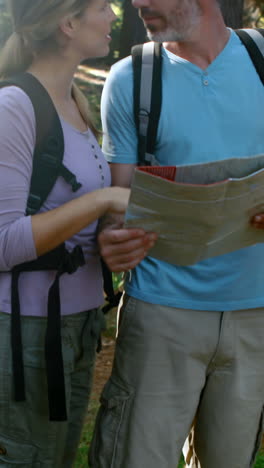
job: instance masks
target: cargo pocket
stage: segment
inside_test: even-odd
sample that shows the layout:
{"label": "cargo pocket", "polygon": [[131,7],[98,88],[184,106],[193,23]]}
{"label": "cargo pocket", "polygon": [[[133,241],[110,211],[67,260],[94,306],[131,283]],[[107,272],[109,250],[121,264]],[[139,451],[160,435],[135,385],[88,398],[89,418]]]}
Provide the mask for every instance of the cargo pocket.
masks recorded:
{"label": "cargo pocket", "polygon": [[258,430],[257,432],[255,444],[251,459],[250,468],[253,468],[255,464],[256,460],[257,454],[261,446],[262,438],[263,434],[264,422],[264,409],[263,407],[259,422]]}
{"label": "cargo pocket", "polygon": [[35,447],[31,445],[15,441],[7,438],[0,435],[0,464],[1,468],[15,467],[24,468],[36,468],[40,467],[40,463],[36,461],[36,457],[37,451]]}
{"label": "cargo pocket", "polygon": [[102,393],[100,401],[101,405],[97,415],[93,437],[89,453],[89,463],[91,468],[121,468],[123,456],[125,449],[127,426],[128,421],[133,398],[133,388],[118,382],[111,377],[105,387]]}

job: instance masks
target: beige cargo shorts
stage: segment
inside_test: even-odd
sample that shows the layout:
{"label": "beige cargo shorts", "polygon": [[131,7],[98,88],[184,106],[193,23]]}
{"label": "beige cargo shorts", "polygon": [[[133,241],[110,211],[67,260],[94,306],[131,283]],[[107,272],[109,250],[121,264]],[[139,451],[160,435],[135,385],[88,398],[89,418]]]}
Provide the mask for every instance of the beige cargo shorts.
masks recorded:
{"label": "beige cargo shorts", "polygon": [[183,445],[196,414],[195,432],[193,444],[196,455],[203,468],[248,468],[253,466],[257,450],[260,444],[263,426],[264,378],[264,308],[228,312],[220,312],[179,309],[146,303],[126,295],[120,311],[120,323],[112,374],[103,391],[89,458],[91,468],[177,468]]}

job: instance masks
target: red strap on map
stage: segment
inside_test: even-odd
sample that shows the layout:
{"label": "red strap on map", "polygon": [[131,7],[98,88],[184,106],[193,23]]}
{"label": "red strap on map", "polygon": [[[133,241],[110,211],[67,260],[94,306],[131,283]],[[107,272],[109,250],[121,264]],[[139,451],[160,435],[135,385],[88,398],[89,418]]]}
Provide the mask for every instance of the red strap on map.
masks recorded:
{"label": "red strap on map", "polygon": [[176,166],[141,166],[137,168],[137,170],[151,174],[158,177],[172,181],[175,181],[176,170]]}

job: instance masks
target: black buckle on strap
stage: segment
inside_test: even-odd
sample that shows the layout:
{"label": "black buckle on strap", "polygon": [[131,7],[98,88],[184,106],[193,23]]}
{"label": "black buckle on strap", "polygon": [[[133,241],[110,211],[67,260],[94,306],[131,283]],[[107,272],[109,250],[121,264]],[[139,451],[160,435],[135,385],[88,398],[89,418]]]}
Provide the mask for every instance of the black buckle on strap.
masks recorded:
{"label": "black buckle on strap", "polygon": [[60,268],[59,269],[59,273],[62,274],[66,272],[66,273],[71,274],[75,272],[78,268],[79,267],[84,265],[85,264],[85,260],[84,255],[82,249],[78,244],[71,252],[65,251],[65,254]]}

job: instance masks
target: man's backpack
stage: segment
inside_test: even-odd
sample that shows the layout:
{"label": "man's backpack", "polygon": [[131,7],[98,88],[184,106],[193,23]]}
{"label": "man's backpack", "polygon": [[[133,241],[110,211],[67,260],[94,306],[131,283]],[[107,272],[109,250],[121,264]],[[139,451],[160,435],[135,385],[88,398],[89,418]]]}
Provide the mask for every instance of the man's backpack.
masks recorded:
{"label": "man's backpack", "polygon": [[[158,125],[162,101],[162,86],[161,82],[162,70],[162,62],[161,43],[148,42],[142,45],[137,45],[132,48],[134,106],[134,115],[138,136],[138,161],[139,165],[156,165],[155,152],[155,148]],[[264,29],[241,29],[235,31],[245,46],[259,75],[264,86]]]}
{"label": "man's backpack", "polygon": [[[15,401],[25,401],[25,392],[23,355],[20,316],[20,306],[18,290],[19,276],[22,271],[56,270],[57,272],[55,280],[49,291],[48,302],[48,316],[45,349],[48,389],[50,421],[63,421],[67,419],[66,403],[60,328],[60,311],[59,278],[64,273],[72,273],[85,262],[81,247],[77,246],[72,252],[68,252],[64,243],[53,250],[33,261],[24,263],[16,266],[12,269],[11,292],[11,340]],[[63,165],[64,147],[64,141],[63,132],[58,114],[47,91],[35,77],[28,73],[23,73],[0,83],[0,88],[13,85],[22,89],[31,100],[34,110],[36,122],[36,141],[34,150],[31,182],[25,215],[34,215],[42,206],[52,189],[58,177],[62,176],[75,193],[81,186],[74,174]],[[117,304],[119,299],[114,293],[111,273],[103,264],[104,287],[109,304],[105,307],[106,311]]]}

